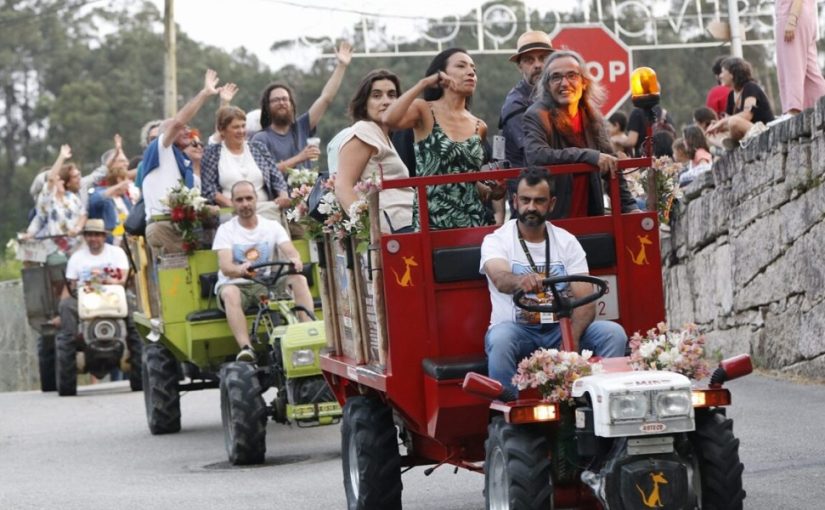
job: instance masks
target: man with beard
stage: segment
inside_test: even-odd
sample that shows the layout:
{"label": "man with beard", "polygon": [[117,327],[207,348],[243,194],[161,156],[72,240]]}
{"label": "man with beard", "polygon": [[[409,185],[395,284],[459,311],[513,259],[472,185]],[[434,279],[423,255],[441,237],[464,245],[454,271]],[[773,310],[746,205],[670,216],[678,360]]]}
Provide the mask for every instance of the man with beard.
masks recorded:
{"label": "man with beard", "polygon": [[[256,274],[248,268],[254,264],[272,261],[277,247],[292,263],[298,273],[303,268],[300,256],[283,227],[275,221],[258,216],[256,212],[257,197],[254,185],[248,181],[238,181],[231,189],[231,199],[236,215],[230,220],[220,225],[214,239],[212,249],[218,252],[219,271],[216,289],[219,308],[225,312],[229,326],[241,350],[236,357],[237,361],[255,362],[256,358],[250,340],[244,310],[257,305],[261,296],[269,295],[269,290],[261,284],[248,279]],[[293,292],[295,303],[306,310],[313,310],[313,302],[305,276],[298,274],[292,274],[277,280],[275,292],[280,294],[289,286]],[[297,315],[302,322],[312,320],[309,315],[301,310]]]}
{"label": "man with beard", "polygon": [[[573,235],[547,221],[556,203],[553,191],[553,180],[542,167],[529,167],[518,177],[516,197],[517,219],[512,219],[484,238],[481,249],[480,271],[487,276],[492,308],[490,326],[485,337],[485,349],[488,359],[488,372],[490,377],[501,382],[504,388],[503,400],[517,399],[518,392],[512,381],[518,362],[539,348],[559,348],[561,343],[561,329],[554,315],[529,312],[514,306],[512,295],[519,290],[526,292],[525,299],[531,299],[538,304],[552,301],[552,294],[545,291],[541,281],[546,278],[589,273],[584,250]],[[573,309],[571,318],[574,344],[578,350],[586,349],[601,357],[615,357],[624,355],[627,342],[625,332],[619,324],[609,321],[594,321],[596,307],[595,302]],[[593,293],[593,285],[575,281],[557,289],[578,299]]]}
{"label": "man with beard", "polygon": [[296,107],[293,91],[285,83],[271,83],[263,92],[261,100],[261,130],[251,139],[265,144],[281,172],[286,172],[290,168],[311,168],[311,162],[318,159],[320,152],[318,145],[307,145],[307,139],[315,135],[315,129],[340,88],[344,75],[352,57],[352,47],[348,42],[342,42],[336,52],[337,64],[331,76],[322,90],[321,94],[306,112],[296,118]]}
{"label": "man with beard", "polygon": [[598,109],[605,96],[604,90],[597,81],[592,78],[582,57],[573,51],[561,50],[547,57],[543,71],[537,83],[537,100],[524,114],[525,155],[528,165],[547,165],[573,163],[586,163],[598,167],[601,172],[595,171],[589,173],[565,174],[555,177],[557,203],[551,218],[560,218],[604,215],[604,189],[601,176],[620,179],[620,204],[612,204],[625,212],[638,211],[638,207],[621,173],[617,173],[617,157],[612,154],[613,150],[606,128],[606,123]]}
{"label": "man with beard", "polygon": [[[533,102],[533,96],[536,82],[541,74],[546,57],[554,51],[549,36],[543,31],[528,31],[521,35],[517,42],[517,52],[508,59],[516,64],[522,76],[521,80],[508,92],[501,110],[499,129],[505,141],[505,156],[511,168],[520,168],[525,166],[524,147],[524,133],[522,120],[524,113]],[[516,218],[516,208],[511,199],[515,193],[516,181],[511,179],[508,183],[508,199],[511,205],[511,218]]]}

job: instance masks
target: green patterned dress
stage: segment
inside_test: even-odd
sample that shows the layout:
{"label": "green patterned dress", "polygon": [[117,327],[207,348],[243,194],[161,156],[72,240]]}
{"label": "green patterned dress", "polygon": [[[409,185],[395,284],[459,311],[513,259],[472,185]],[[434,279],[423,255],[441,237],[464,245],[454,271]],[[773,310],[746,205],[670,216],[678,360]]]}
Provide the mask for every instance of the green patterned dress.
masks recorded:
{"label": "green patterned dress", "polygon": [[[484,159],[484,152],[477,122],[475,134],[461,142],[455,142],[448,137],[436,120],[433,112],[433,129],[429,135],[415,144],[414,149],[416,161],[416,176],[443,175],[479,171]],[[487,213],[474,183],[456,183],[436,186],[427,186],[427,194],[430,228],[434,230],[480,226],[488,224]],[[417,194],[413,209],[415,229],[419,229]]]}

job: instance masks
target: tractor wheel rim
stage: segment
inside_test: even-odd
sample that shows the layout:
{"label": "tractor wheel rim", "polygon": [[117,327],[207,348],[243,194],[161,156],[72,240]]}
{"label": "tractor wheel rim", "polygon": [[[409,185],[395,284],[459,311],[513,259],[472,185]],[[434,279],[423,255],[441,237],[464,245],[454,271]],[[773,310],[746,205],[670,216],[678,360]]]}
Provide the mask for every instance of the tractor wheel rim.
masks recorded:
{"label": "tractor wheel rim", "polygon": [[351,491],[355,501],[358,501],[359,496],[360,476],[357,453],[357,448],[353,437],[351,437],[349,443],[348,448],[349,480]]}
{"label": "tractor wheel rim", "polygon": [[509,509],[509,493],[507,479],[506,466],[503,451],[497,447],[492,456],[488,472],[489,482],[488,486],[489,494],[489,506],[490,510],[505,510]]}

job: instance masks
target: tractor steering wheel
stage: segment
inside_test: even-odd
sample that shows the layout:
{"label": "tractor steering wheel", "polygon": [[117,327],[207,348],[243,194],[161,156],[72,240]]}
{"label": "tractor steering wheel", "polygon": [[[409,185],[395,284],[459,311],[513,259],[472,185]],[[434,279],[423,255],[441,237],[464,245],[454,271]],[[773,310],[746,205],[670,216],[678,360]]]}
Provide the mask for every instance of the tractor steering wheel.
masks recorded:
{"label": "tractor steering wheel", "polygon": [[293,262],[285,261],[272,261],[254,264],[249,266],[249,271],[256,271],[259,269],[267,267],[273,267],[278,268],[273,270],[267,275],[259,277],[247,276],[246,278],[262,285],[268,289],[272,288],[282,276],[284,277],[290,274],[297,274]]}
{"label": "tractor steering wheel", "polygon": [[[553,302],[549,304],[532,304],[523,302],[526,292],[523,290],[519,290],[514,293],[513,298],[514,304],[520,308],[528,311],[542,313],[553,313],[560,317],[569,317],[574,309],[581,306],[595,301],[602,297],[607,291],[608,287],[606,282],[600,278],[587,275],[570,275],[566,276],[545,278],[542,282],[543,287],[550,290],[553,296]],[[557,284],[564,283],[573,283],[575,282],[590,283],[599,287],[597,291],[586,296],[576,299],[569,299],[563,296],[556,287]]]}

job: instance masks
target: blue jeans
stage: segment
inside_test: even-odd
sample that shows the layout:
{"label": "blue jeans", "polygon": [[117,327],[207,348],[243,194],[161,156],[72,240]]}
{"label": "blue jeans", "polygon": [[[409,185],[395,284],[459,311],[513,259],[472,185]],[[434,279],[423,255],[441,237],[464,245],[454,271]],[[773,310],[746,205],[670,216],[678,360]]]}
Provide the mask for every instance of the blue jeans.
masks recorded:
{"label": "blue jeans", "polygon": [[[539,348],[561,348],[561,329],[558,323],[533,325],[510,322],[504,322],[491,327],[485,335],[485,350],[488,360],[488,376],[502,383],[505,389],[512,393],[514,399],[518,389],[512,384],[518,363]],[[601,357],[624,357],[627,343],[627,337],[623,329],[619,324],[609,321],[593,321],[583,333],[579,343],[580,349],[586,349]]]}

